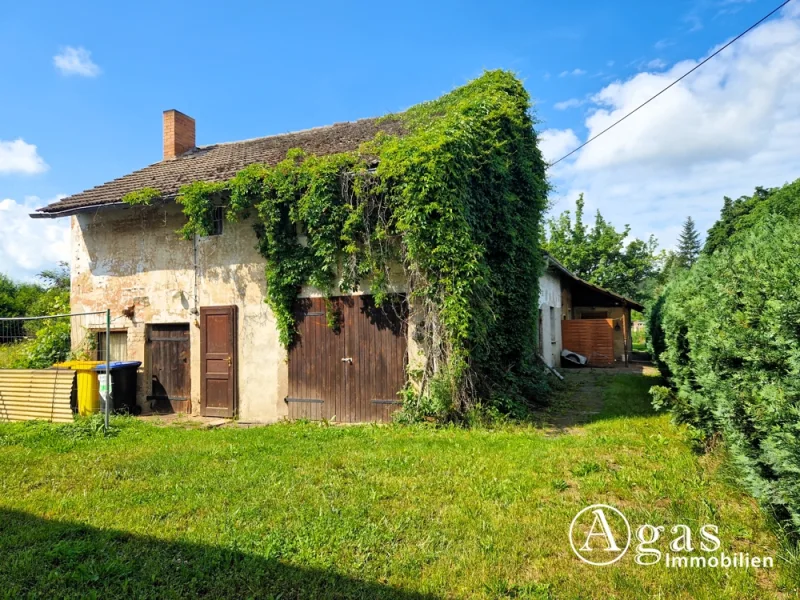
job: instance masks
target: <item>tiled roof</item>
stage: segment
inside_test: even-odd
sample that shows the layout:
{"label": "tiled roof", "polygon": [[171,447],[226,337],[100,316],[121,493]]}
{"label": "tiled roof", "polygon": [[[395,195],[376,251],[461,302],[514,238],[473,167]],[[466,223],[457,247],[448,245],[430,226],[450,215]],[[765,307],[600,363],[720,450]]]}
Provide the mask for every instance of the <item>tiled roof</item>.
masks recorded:
{"label": "tiled roof", "polygon": [[402,134],[402,122],[396,119],[381,119],[373,118],[256,139],[198,147],[178,157],[162,161],[96,187],[67,197],[37,210],[36,217],[49,217],[64,216],[88,208],[118,204],[127,193],[140,190],[147,187],[158,189],[166,200],[174,197],[182,185],[196,181],[218,182],[229,179],[244,167],[257,163],[273,165],[283,160],[290,149],[298,147],[311,154],[323,155],[356,150],[364,142],[372,139],[380,130],[389,134]]}

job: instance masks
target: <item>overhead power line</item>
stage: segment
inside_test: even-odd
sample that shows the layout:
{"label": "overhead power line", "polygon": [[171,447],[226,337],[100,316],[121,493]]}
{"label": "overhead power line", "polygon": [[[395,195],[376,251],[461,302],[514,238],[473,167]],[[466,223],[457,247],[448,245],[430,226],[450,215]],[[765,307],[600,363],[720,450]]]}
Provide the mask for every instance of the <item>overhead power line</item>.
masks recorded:
{"label": "overhead power line", "polygon": [[680,77],[672,82],[664,88],[606,128],[590,138],[580,145],[568,153],[557,160],[549,164],[548,168],[553,166],[564,160],[604,134],[641,109],[708,62],[727,48],[750,32],[772,16],[793,0],[785,0],[785,1],[747,29],[732,39]]}

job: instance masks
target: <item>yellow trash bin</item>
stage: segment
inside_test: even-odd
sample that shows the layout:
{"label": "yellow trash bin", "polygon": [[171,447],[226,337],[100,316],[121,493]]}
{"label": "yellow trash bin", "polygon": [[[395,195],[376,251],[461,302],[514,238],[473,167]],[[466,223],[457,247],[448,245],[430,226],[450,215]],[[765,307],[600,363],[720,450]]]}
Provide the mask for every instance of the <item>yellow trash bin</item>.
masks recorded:
{"label": "yellow trash bin", "polygon": [[98,375],[94,368],[105,362],[99,361],[82,361],[74,360],[56,364],[53,367],[62,368],[68,368],[77,371],[77,390],[78,412],[81,416],[86,416],[99,412],[101,404]]}

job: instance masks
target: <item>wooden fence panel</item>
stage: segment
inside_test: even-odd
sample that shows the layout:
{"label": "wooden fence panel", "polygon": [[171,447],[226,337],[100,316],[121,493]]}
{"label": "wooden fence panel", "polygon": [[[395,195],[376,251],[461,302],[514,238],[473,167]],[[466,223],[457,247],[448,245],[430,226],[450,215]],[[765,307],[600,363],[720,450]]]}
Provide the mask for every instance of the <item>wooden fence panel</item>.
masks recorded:
{"label": "wooden fence panel", "polygon": [[579,320],[562,320],[562,341],[563,349],[578,353],[587,357],[589,366],[614,366],[613,335],[613,319],[581,319]]}
{"label": "wooden fence panel", "polygon": [[70,403],[76,372],[69,369],[49,369],[45,370],[0,370],[0,421],[21,421],[37,419],[60,423],[68,423],[73,421],[73,414]]}

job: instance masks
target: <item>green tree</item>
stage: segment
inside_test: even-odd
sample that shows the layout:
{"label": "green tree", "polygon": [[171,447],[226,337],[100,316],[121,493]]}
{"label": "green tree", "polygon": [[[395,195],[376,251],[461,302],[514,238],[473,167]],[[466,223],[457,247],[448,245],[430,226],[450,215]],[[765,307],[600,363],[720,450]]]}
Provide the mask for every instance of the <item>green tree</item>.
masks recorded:
{"label": "green tree", "polygon": [[701,251],[702,247],[699,234],[696,229],[695,223],[690,215],[683,224],[683,228],[678,240],[677,262],[681,267],[690,268],[696,261]]}
{"label": "green tree", "polygon": [[707,235],[703,253],[709,255],[721,248],[729,246],[736,239],[752,228],[770,214],[777,214],[792,218],[800,218],[800,179],[779,188],[770,188],[756,187],[752,196],[742,196],[735,200],[725,197],[719,220],[710,228]]}
{"label": "green tree", "polygon": [[0,317],[13,317],[17,316],[16,293],[16,286],[10,278],[0,272]]}
{"label": "green tree", "polygon": [[655,262],[654,273],[646,279],[640,287],[640,291],[639,298],[645,301],[657,298],[664,290],[667,285],[679,274],[685,270],[681,265],[679,260],[678,253],[673,250],[663,250],[655,256]]}
{"label": "green tree", "polygon": [[[41,272],[37,277],[44,283],[16,283],[6,276],[0,273],[0,317],[39,316],[69,313],[70,304],[70,278],[68,269],[65,263],[60,263],[58,268]],[[65,360],[70,354],[70,319],[49,319],[24,322],[21,329],[14,328],[11,339],[0,340],[18,342],[8,346],[0,354],[0,368],[45,368],[55,363]],[[24,333],[25,340],[19,338]]]}
{"label": "green tree", "polygon": [[582,193],[577,200],[574,221],[569,210],[565,211],[557,218],[548,220],[548,232],[543,244],[544,249],[578,276],[590,282],[620,294],[642,301],[649,297],[648,281],[656,275],[659,257],[655,253],[657,242],[653,235],[646,241],[635,239],[625,243],[630,231],[629,225],[625,225],[624,230],[618,231],[597,210],[593,227],[584,223],[584,199]]}
{"label": "green tree", "polygon": [[36,316],[60,314],[69,312],[70,304],[69,296],[70,288],[70,272],[66,263],[61,262],[57,268],[43,271],[37,276],[44,284],[39,287],[41,293],[28,304],[26,316]]}
{"label": "green tree", "polygon": [[41,285],[33,283],[16,283],[5,275],[0,274],[0,317],[18,317],[27,315],[30,308],[38,302],[44,291]]}

